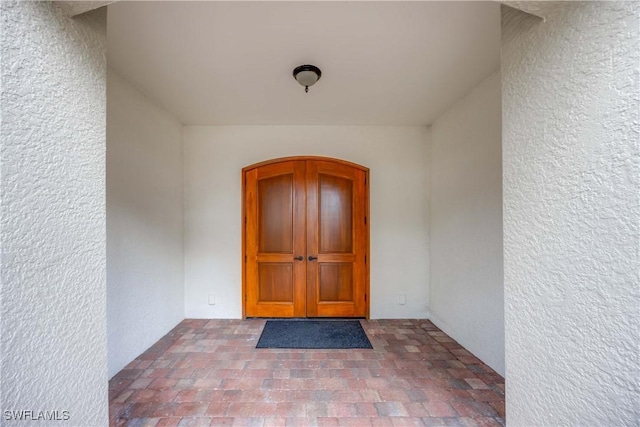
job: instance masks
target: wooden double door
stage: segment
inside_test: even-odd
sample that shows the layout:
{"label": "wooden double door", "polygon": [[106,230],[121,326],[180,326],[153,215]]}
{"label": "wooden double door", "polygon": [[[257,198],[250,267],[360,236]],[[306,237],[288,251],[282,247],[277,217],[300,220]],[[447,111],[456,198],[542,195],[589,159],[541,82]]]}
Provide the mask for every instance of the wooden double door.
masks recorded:
{"label": "wooden double door", "polygon": [[243,168],[244,187],[244,238],[243,310],[245,317],[368,317],[368,223],[368,169],[344,161],[322,158],[307,157],[281,159]]}

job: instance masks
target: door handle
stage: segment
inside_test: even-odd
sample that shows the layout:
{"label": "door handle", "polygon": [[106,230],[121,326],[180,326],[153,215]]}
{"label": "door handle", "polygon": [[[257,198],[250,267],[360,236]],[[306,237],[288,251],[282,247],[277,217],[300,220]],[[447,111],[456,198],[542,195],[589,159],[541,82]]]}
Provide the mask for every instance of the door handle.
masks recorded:
{"label": "door handle", "polygon": [[305,260],[304,259],[304,257],[302,256],[298,256],[293,259],[299,261]]}
{"label": "door handle", "polygon": [[313,261],[318,259],[318,258],[313,256],[309,256],[308,259],[309,261]]}

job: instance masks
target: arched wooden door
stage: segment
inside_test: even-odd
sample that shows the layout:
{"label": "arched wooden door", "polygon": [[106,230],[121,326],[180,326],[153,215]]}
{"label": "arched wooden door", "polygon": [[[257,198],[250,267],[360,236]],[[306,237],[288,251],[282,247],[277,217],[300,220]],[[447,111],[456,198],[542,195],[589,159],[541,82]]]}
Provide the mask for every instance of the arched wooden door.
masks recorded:
{"label": "arched wooden door", "polygon": [[243,198],[244,227],[243,232],[243,313],[245,317],[368,317],[368,184],[368,169],[345,161],[315,157],[299,157],[274,160],[243,168],[244,193]]}

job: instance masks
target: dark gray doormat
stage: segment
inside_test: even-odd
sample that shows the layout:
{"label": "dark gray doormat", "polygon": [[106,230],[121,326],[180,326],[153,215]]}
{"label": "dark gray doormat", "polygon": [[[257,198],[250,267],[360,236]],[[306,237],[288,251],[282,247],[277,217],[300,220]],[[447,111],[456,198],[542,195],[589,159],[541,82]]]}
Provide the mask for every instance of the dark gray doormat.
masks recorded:
{"label": "dark gray doormat", "polygon": [[306,349],[326,349],[373,348],[364,331],[359,321],[355,320],[271,320],[267,321],[256,348]]}

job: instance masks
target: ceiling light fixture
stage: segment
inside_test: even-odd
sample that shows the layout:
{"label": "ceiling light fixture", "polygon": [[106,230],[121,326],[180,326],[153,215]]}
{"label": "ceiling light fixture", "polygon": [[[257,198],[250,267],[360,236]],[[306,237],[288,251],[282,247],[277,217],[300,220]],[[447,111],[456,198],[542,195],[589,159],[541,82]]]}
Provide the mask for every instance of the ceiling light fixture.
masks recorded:
{"label": "ceiling light fixture", "polygon": [[320,69],[313,65],[300,65],[293,70],[293,77],[297,80],[299,84],[305,87],[305,92],[308,92],[308,88],[314,84],[320,79],[322,74]]}

